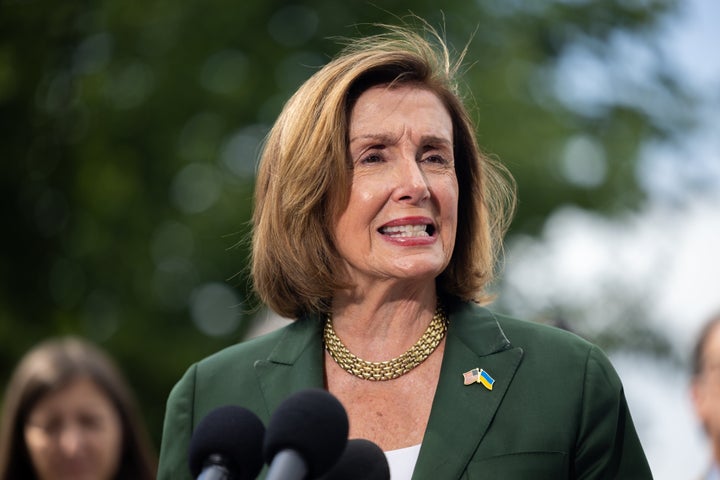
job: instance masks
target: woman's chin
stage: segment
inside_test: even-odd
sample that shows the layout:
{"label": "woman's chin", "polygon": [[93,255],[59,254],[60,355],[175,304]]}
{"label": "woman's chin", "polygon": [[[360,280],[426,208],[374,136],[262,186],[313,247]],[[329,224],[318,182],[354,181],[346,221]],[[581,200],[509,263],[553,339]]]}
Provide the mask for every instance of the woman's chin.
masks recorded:
{"label": "woman's chin", "polygon": [[414,264],[411,266],[400,266],[389,276],[399,281],[410,282],[416,282],[419,284],[426,283],[434,283],[435,279],[442,273],[446,265],[444,264]]}

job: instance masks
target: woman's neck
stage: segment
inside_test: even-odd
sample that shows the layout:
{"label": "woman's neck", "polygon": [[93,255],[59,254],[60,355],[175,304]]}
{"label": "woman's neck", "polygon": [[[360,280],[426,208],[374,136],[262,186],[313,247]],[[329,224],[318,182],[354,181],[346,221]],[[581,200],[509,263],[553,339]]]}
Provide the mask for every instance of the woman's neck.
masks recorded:
{"label": "woman's neck", "polygon": [[433,317],[437,304],[435,287],[434,283],[429,287],[399,292],[380,291],[366,292],[361,296],[347,292],[339,294],[333,300],[332,309],[333,329],[348,349],[356,355],[368,361],[384,361],[395,357],[405,352],[422,336]]}

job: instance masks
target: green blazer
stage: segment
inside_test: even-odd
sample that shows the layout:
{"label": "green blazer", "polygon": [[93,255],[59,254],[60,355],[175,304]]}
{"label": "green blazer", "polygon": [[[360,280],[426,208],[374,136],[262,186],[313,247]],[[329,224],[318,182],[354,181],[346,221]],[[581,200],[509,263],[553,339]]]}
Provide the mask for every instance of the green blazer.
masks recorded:
{"label": "green blazer", "polygon": [[[473,304],[465,304],[451,315],[439,382],[412,480],[494,479],[549,479],[652,479],[651,473],[630,416],[620,380],[607,358],[599,348],[566,331],[497,315]],[[323,386],[323,351],[320,318],[306,317],[270,334],[225,349],[191,366],[173,389],[168,399],[160,457],[158,480],[192,479],[187,466],[187,448],[193,429],[206,414],[218,406],[232,404],[243,406],[255,412],[266,425],[274,409],[289,395],[301,389]],[[479,383],[464,385],[462,373],[481,367],[495,379],[492,391]]]}

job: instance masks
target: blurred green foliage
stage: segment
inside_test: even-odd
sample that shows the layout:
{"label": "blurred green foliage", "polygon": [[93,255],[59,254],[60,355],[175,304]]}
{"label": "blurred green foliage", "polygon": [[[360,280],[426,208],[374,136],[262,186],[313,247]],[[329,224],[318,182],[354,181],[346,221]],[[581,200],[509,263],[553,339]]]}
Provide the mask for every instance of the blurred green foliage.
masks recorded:
{"label": "blurred green foliage", "polygon": [[[443,29],[456,52],[469,43],[465,84],[484,150],[502,158],[518,180],[521,201],[513,232],[536,233],[549,213],[564,202],[602,211],[635,204],[641,197],[632,167],[641,140],[665,132],[649,113],[624,105],[613,105],[588,113],[558,101],[550,73],[562,54],[581,42],[602,55],[610,37],[620,31],[643,37],[651,34],[653,25],[674,6],[673,0],[448,0],[442,3],[426,0],[377,2],[314,0],[291,2],[275,0],[91,1],[6,0],[0,3],[0,211],[5,225],[0,240],[0,383],[4,386],[15,362],[31,345],[48,336],[73,332],[96,341],[118,359],[137,391],[154,439],[159,442],[165,398],[173,384],[191,363],[244,337],[256,311],[246,276],[248,222],[252,206],[253,177],[259,142],[294,89],[340,48],[334,38],[373,32],[372,22],[396,23],[410,11]],[[570,140],[578,137],[603,150],[607,165],[605,181],[580,187],[561,175],[558,159]]]}

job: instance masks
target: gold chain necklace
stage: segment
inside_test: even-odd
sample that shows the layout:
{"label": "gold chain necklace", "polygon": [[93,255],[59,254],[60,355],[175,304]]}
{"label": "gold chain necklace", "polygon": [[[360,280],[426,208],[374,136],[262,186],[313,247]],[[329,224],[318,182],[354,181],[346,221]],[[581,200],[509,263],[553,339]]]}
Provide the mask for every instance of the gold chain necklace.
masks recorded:
{"label": "gold chain necklace", "polygon": [[438,304],[434,316],[421,338],[408,350],[401,355],[391,360],[379,362],[372,362],[364,360],[351,353],[336,334],[332,324],[332,317],[328,314],[324,328],[323,337],[326,350],[338,365],[350,374],[366,380],[377,381],[391,380],[401,376],[418,366],[430,356],[443,339],[447,330],[448,320],[443,308]]}

